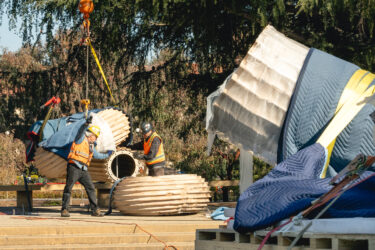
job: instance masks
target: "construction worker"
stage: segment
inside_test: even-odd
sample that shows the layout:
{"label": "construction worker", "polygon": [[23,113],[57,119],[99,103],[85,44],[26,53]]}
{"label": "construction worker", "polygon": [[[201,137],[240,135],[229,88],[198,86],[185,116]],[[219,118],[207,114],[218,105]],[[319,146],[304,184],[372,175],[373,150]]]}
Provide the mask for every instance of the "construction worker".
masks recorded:
{"label": "construction worker", "polygon": [[114,151],[109,151],[106,153],[98,153],[95,148],[97,138],[100,133],[100,127],[93,125],[89,125],[90,120],[80,127],[75,139],[72,144],[68,158],[66,182],[63,194],[61,216],[64,217],[70,217],[69,210],[69,205],[71,193],[74,184],[78,181],[84,186],[89,200],[92,213],[90,214],[93,216],[103,216],[103,215],[97,205],[96,191],[91,179],[91,177],[87,170],[92,158],[101,159],[108,158]]}
{"label": "construction worker", "polygon": [[130,147],[133,149],[138,149],[138,150],[143,148],[145,154],[139,158],[145,161],[149,172],[149,176],[159,176],[164,175],[165,159],[164,149],[162,140],[160,136],[154,131],[152,126],[150,122],[145,122],[141,124],[141,128],[144,139],[144,141],[135,144]]}

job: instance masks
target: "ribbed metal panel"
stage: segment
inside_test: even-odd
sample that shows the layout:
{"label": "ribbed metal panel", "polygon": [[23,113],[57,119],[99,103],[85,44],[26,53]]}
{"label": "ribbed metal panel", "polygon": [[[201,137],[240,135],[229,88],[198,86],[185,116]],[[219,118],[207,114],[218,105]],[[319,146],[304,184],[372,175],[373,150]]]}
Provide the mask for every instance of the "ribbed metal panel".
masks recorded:
{"label": "ribbed metal panel", "polygon": [[124,214],[135,215],[171,215],[197,213],[206,209],[210,196],[209,188],[207,182],[199,176],[192,174],[184,174],[180,175],[169,175],[153,177],[149,176],[143,177],[127,178],[120,182],[116,188],[114,194],[114,206]]}
{"label": "ribbed metal panel", "polygon": [[[38,169],[39,173],[49,179],[61,179],[66,177],[66,171],[67,161],[54,153],[43,149],[44,148],[38,148],[35,154],[35,165]],[[106,121],[112,132],[115,142],[116,147],[128,138],[130,131],[130,123],[126,114],[120,110],[111,108],[98,112],[98,114],[102,119]],[[106,160],[97,160],[93,159],[92,163],[95,165],[90,172],[94,181],[113,182],[117,180],[116,176],[109,172],[109,167],[112,161],[108,162],[118,153],[116,153]],[[138,169],[138,160],[133,159],[137,164],[136,172]],[[130,157],[133,158],[132,153],[127,151]]]}
{"label": "ribbed metal panel", "polygon": [[275,30],[272,26],[267,26],[259,36],[256,41],[250,49],[238,68],[227,82],[223,90],[214,100],[211,107],[212,117],[208,124],[208,130],[215,132],[220,136],[235,144],[242,145],[245,150],[252,151],[257,155],[262,157],[271,164],[276,163],[278,141],[290,100],[294,90],[297,79],[309,49],[303,45],[289,38]]}

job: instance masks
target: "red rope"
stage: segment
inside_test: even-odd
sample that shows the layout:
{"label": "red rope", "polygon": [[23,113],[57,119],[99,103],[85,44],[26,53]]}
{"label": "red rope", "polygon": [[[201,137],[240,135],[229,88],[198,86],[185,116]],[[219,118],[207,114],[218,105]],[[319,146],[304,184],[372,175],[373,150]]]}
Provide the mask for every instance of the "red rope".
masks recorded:
{"label": "red rope", "polygon": [[[322,200],[318,203],[310,207],[305,210],[305,214],[304,212],[301,213],[305,216],[310,212],[315,209],[323,205],[333,198],[334,198],[340,194],[348,190],[370,178],[374,176],[375,176],[375,172],[367,177],[360,181],[349,186],[348,188],[339,190],[335,189],[335,192],[331,193],[326,193]],[[268,232],[266,236],[262,241],[257,250],[261,250],[267,241],[268,239],[272,234],[274,232],[278,230],[288,224],[292,221],[293,217],[291,217],[287,222],[275,228],[269,232]],[[343,188],[346,186],[344,185],[341,187]],[[346,183],[347,184],[351,182]],[[354,180],[349,180],[352,181]]]}
{"label": "red rope", "polygon": [[161,243],[165,245],[164,249],[172,248],[173,249],[178,250],[178,248],[177,247],[173,245],[169,245],[165,242],[161,240],[155,236],[151,233],[144,229],[136,223],[125,223],[113,222],[101,221],[85,220],[79,219],[53,218],[39,217],[33,218],[35,217],[18,216],[17,217],[13,217],[11,218],[18,219],[37,220],[44,220],[51,219],[62,220],[66,221],[67,220],[76,221],[89,222],[93,222],[109,224],[128,225],[133,225],[135,226],[134,231],[135,231],[137,227],[142,231],[149,235],[150,237],[155,239],[155,240],[160,242]]}
{"label": "red rope", "polygon": [[288,221],[279,226],[268,232],[266,236],[262,241],[258,248],[258,250],[261,250],[267,241],[270,236],[272,235],[272,233],[278,230],[291,222],[293,217],[290,217]]}

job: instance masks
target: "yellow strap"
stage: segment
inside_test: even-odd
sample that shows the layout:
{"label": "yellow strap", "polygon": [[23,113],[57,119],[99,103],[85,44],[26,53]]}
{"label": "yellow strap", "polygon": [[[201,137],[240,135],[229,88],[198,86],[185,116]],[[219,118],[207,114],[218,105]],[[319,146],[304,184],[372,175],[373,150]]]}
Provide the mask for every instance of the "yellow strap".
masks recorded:
{"label": "yellow strap", "polygon": [[320,176],[321,178],[325,178],[331,154],[337,137],[353,119],[368,101],[369,97],[372,96],[375,91],[375,86],[368,87],[375,78],[374,74],[369,73],[359,70],[354,73],[352,77],[349,81],[340,99],[335,115],[331,121],[318,140],[317,143],[320,143],[322,146],[327,148],[328,152],[327,160],[325,165]]}
{"label": "yellow strap", "polygon": [[40,143],[43,139],[43,132],[44,128],[52,113],[52,110],[54,106],[52,105],[51,105],[46,116],[43,121],[42,125],[39,131],[39,141]]}
{"label": "yellow strap", "polygon": [[[358,86],[362,79],[364,75],[368,73],[367,71],[360,69],[359,68],[352,76],[345,87],[339,100],[338,104],[336,108],[335,115],[337,114],[337,113],[348,99],[353,98],[353,93],[354,91],[356,94],[360,94],[364,91],[360,91],[359,87]],[[330,160],[334,146],[335,146],[336,138],[327,146],[327,159],[324,168],[323,168],[325,177],[326,173]]]}
{"label": "yellow strap", "polygon": [[352,76],[345,87],[341,96],[337,107],[335,113],[335,115],[344,104],[347,101],[352,98],[353,98],[353,92],[358,95],[362,94],[362,93],[368,86],[367,84],[365,87],[362,81],[363,77],[369,72],[361,69],[358,69]]}
{"label": "yellow strap", "polygon": [[95,51],[91,43],[90,39],[87,39],[88,44],[89,44],[93,55],[100,71],[103,78],[109,91],[113,104],[117,103],[116,102],[113,96],[108,83],[104,73],[97,56]]}

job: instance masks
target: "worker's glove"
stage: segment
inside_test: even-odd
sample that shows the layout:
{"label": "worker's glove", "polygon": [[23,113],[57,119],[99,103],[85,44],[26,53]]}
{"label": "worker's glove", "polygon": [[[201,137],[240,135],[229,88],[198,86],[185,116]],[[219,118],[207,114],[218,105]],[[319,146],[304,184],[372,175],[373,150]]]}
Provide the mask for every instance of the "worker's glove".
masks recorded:
{"label": "worker's glove", "polygon": [[145,155],[138,155],[138,159],[141,160],[146,160],[145,157]]}
{"label": "worker's glove", "polygon": [[114,152],[115,151],[109,150],[107,151],[108,157],[112,155]]}

